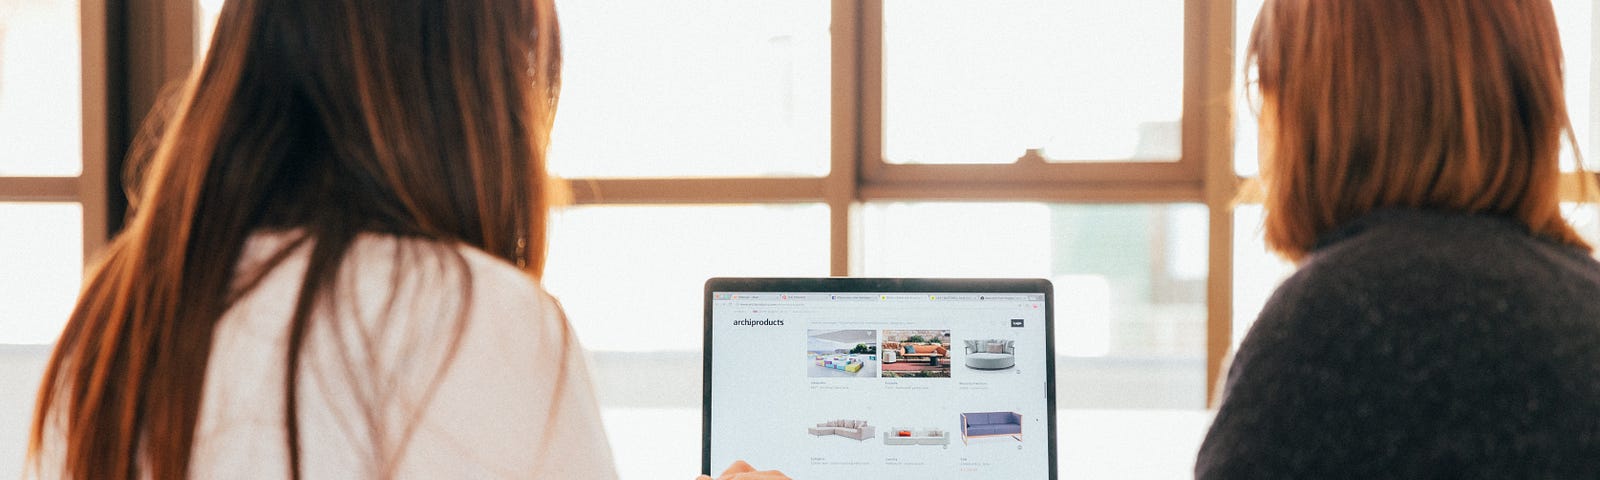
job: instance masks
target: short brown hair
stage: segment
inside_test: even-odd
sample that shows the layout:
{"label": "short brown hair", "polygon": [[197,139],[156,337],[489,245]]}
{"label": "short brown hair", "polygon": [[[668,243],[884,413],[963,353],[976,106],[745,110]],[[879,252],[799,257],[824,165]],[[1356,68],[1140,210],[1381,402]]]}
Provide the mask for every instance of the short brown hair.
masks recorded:
{"label": "short brown hair", "polygon": [[1590,248],[1560,215],[1558,187],[1560,181],[1559,154],[1562,134],[1572,135],[1563,92],[1562,53],[1550,0],[1267,0],[1257,19],[1248,45],[1246,74],[1255,73],[1261,98],[1267,246],[1295,261],[1307,255],[1322,235],[1379,207],[1404,207],[1504,215],[1526,224],[1536,235],[1584,248]]}

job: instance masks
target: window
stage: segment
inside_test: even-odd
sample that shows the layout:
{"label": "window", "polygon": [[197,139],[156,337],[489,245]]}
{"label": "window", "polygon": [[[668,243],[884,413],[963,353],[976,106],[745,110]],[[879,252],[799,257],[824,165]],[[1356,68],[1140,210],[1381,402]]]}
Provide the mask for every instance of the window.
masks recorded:
{"label": "window", "polygon": [[1183,81],[1183,0],[1147,0],[1107,2],[924,0],[890,0],[883,3],[884,156],[890,163],[1011,163],[1032,149],[1048,161],[1110,161],[1127,160],[1174,161],[1180,158]]}
{"label": "window", "polygon": [[0,202],[0,258],[0,272],[28,272],[0,276],[0,327],[0,343],[19,344],[45,344],[53,342],[58,335],[73,307],[80,286],[84,255],[82,238],[83,226],[83,207],[77,202]]}
{"label": "window", "polygon": [[70,0],[0,0],[0,272],[14,272],[0,277],[0,343],[49,343],[58,335],[73,304],[80,281],[83,257],[94,242],[85,243],[86,225],[100,220],[98,207],[84,203],[99,196],[83,190],[101,177],[82,160],[89,139],[85,135],[82,45],[78,2]]}
{"label": "window", "polygon": [[22,471],[26,427],[48,348],[41,345],[53,342],[67,319],[80,286],[84,259],[99,249],[105,238],[104,154],[105,92],[95,92],[96,81],[83,73],[103,71],[104,15],[80,10],[79,0],[0,0],[0,413],[0,475]]}
{"label": "window", "polygon": [[[703,337],[700,329],[683,326],[699,324],[702,284],[711,276],[827,276],[827,206],[816,203],[768,205],[662,206],[573,206],[556,212],[544,285],[563,302],[569,318],[610,319],[606,321],[572,321],[587,349],[604,352],[679,352],[696,361]],[[700,379],[698,368],[674,374],[679,379]]]}
{"label": "window", "polygon": [[[601,402],[624,478],[644,478],[697,468],[701,284],[712,275],[1021,276],[1051,278],[1058,291],[1058,379],[1062,429],[1062,469],[1167,476],[1187,473],[1207,418],[1208,361],[1228,345],[1208,337],[1208,325],[1227,324],[1227,298],[1216,299],[1216,248],[1232,245],[1232,165],[1208,173],[1206,159],[1231,159],[1222,108],[1201,109],[1200,95],[1228,95],[1229,50],[1187,40],[1230,33],[1232,12],[1200,1],[1150,0],[1131,3],[908,1],[809,3],[715,2],[694,7],[634,0],[562,7],[568,60],[551,164],[572,182],[578,205],[557,214],[545,285],[565,303],[581,339],[591,349]],[[1115,455],[1096,455],[1089,445],[1118,435],[1141,447]],[[1125,430],[1130,423],[1185,430],[1154,440]],[[693,19],[742,18],[709,39]],[[1193,78],[1222,78],[1206,91]],[[634,299],[607,295],[618,291],[640,292]]]}
{"label": "window", "polygon": [[568,177],[819,176],[829,171],[829,10],[826,3],[777,0],[700,2],[691,8],[676,2],[620,0],[599,2],[567,2],[559,4],[564,48],[561,103],[550,153],[552,173]]}

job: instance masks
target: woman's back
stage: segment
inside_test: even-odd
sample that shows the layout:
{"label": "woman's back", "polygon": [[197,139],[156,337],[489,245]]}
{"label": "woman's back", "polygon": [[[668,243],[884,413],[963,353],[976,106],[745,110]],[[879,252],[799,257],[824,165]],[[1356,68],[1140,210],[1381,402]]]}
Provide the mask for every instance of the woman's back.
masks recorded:
{"label": "woman's back", "polygon": [[1525,226],[1503,217],[1419,210],[1383,210],[1369,215],[1328,236],[1268,302],[1234,360],[1221,408],[1200,453],[1195,472],[1199,478],[1578,478],[1600,471],[1600,266],[1581,249],[1532,236]]}
{"label": "woman's back", "polygon": [[[298,405],[302,473],[307,478],[611,478],[615,476],[581,352],[557,304],[523,272],[474,248],[364,234],[356,240],[343,262],[332,308],[316,309],[300,358]],[[283,392],[287,333],[306,267],[309,245],[300,245],[224,315],[214,337],[191,465],[193,478],[289,478]],[[252,236],[241,259],[241,279],[294,239],[294,233],[271,233]],[[463,281],[470,282],[470,300],[462,313]]]}

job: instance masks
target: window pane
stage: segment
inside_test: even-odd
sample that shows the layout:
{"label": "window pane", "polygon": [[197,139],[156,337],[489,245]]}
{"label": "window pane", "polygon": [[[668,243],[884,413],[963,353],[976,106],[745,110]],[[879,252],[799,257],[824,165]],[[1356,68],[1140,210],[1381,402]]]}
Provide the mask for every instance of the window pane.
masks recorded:
{"label": "window pane", "polygon": [[565,177],[824,175],[829,170],[830,96],[830,14],[828,2],[777,0],[720,0],[688,3],[651,0],[611,0],[562,3],[560,10],[564,46],[562,96],[552,144],[551,170]]}
{"label": "window pane", "polygon": [[[1594,102],[1600,99],[1595,93],[1600,87],[1594,75],[1594,57],[1595,53],[1594,0],[1552,0],[1562,41],[1565,79],[1568,109],[1580,151],[1584,154],[1585,166],[1590,169],[1600,168],[1600,158],[1596,158],[1600,148],[1600,109],[1595,108]],[[1569,146],[1563,145],[1563,160],[1570,163],[1573,153]]]}
{"label": "window pane", "polygon": [[81,172],[82,140],[80,37],[78,2],[74,0],[0,0],[0,176],[76,176]]}
{"label": "window pane", "polygon": [[1179,158],[1183,84],[1183,0],[1071,1],[1039,0],[980,2],[965,0],[889,0],[884,3],[885,156],[890,163],[1010,163],[1024,154],[1026,149],[1042,149],[1043,156],[1056,160],[1175,160]]}
{"label": "window pane", "polygon": [[[1578,144],[1588,170],[1600,169],[1600,109],[1595,106],[1600,101],[1600,80],[1594,76],[1595,42],[1600,39],[1594,29],[1594,0],[1552,0],[1562,41],[1568,110]],[[1241,94],[1236,117],[1235,169],[1242,176],[1253,176],[1259,174],[1257,119],[1247,103],[1245,95]],[[1256,16],[1262,6],[1263,0],[1236,0],[1236,66],[1241,72],[1249,35]],[[1564,170],[1570,170],[1573,153],[1569,145],[1562,143]],[[1242,77],[1237,90],[1244,91]]]}
{"label": "window pane", "polygon": [[863,218],[865,276],[987,276],[1048,278],[1055,284],[1058,382],[1058,406],[1065,408],[1204,408],[1205,284],[1207,273],[1207,209],[1201,205],[1075,205],[1036,203],[873,203],[866,206]]}
{"label": "window pane", "polygon": [[1235,210],[1233,259],[1234,263],[1233,300],[1233,347],[1236,348],[1254,322],[1269,296],[1283,280],[1293,273],[1294,265],[1268,250],[1264,244],[1263,209],[1259,204],[1237,206]]}
{"label": "window pane", "polygon": [[[819,176],[827,174],[830,163],[830,78],[829,11],[827,3],[772,0],[703,2],[694,5],[646,0],[616,0],[600,2],[566,2],[559,6],[563,45],[563,79],[560,106],[552,141],[550,170],[564,177]],[[204,51],[223,0],[199,0],[200,52]]]}
{"label": "window pane", "polygon": [[[1254,93],[1247,90],[1244,72],[1245,54],[1255,19],[1263,4],[1263,0],[1235,0],[1235,83],[1236,87],[1235,144],[1234,164],[1237,173],[1242,176],[1259,176],[1259,159],[1258,144],[1259,138],[1257,114],[1250,104],[1250,96]],[[1236,305],[1236,315],[1239,310]]]}
{"label": "window pane", "polygon": [[560,211],[553,222],[549,261],[544,284],[562,301],[585,346],[593,351],[696,351],[702,346],[702,292],[704,281],[712,276],[826,276],[828,272],[828,208],[823,204],[767,206],[573,207]]}
{"label": "window pane", "polygon": [[23,471],[36,393],[51,351],[48,345],[0,345],[0,384],[7,388],[0,388],[0,412],[6,412],[0,415],[0,471],[8,475],[20,475]]}
{"label": "window pane", "polygon": [[196,0],[196,20],[198,24],[195,53],[197,64],[209,48],[216,23],[225,0]]}
{"label": "window pane", "polygon": [[42,344],[54,342],[63,327],[76,299],[80,287],[83,264],[82,217],[81,205],[74,203],[0,203],[0,272],[10,272],[0,276],[0,344]]}
{"label": "window pane", "polygon": [[[714,276],[825,276],[828,272],[828,207],[814,204],[767,206],[576,207],[562,210],[553,222],[550,260],[543,283],[561,300],[578,335],[591,356],[591,373],[623,478],[657,478],[661,464],[685,464],[690,472],[698,466],[698,430],[644,427],[672,425],[676,420],[656,420],[661,412],[698,411],[701,401],[702,292],[705,279]],[[688,450],[663,447],[683,444]]]}
{"label": "window pane", "polygon": [[1585,241],[1589,242],[1593,246],[1600,246],[1600,206],[1592,203],[1582,203],[1562,202],[1561,207],[1563,215]]}

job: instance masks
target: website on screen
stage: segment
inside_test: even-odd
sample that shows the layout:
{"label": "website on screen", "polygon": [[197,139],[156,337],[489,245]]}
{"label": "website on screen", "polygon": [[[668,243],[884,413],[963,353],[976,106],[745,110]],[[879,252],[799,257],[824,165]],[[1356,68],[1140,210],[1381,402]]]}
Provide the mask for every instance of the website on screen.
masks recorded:
{"label": "website on screen", "polygon": [[1046,478],[1048,470],[1048,401],[1046,308],[1043,294],[941,293],[831,293],[713,292],[711,311],[711,465],[727,465],[737,458],[799,478],[916,478],[921,479]]}

